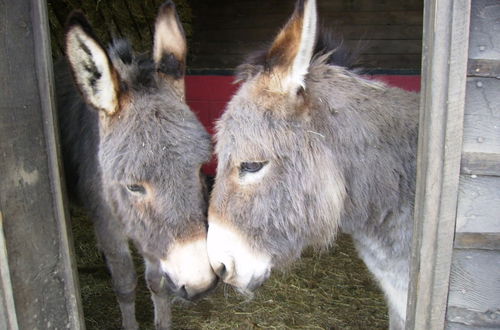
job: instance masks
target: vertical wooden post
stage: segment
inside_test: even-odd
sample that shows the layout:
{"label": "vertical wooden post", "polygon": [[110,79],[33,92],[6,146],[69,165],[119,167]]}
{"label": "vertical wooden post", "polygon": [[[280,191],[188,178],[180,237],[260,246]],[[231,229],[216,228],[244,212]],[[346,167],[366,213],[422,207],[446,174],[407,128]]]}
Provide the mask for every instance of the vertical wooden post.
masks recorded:
{"label": "vertical wooden post", "polygon": [[0,164],[0,208],[2,212],[6,246],[15,311],[20,329],[83,329],[84,326],[69,230],[67,226],[67,214],[63,201],[55,122],[52,68],[46,2],[42,0],[0,0],[0,153],[2,157]]}
{"label": "vertical wooden post", "polygon": [[412,258],[410,291],[408,302],[407,329],[443,329],[445,320],[456,215],[463,128],[463,124],[470,11],[470,0],[426,0],[424,6],[424,30],[422,70],[423,75],[420,114],[420,124],[417,169],[417,186],[415,206],[415,219]]}
{"label": "vertical wooden post", "polygon": [[0,213],[0,329],[18,330],[17,316],[16,315],[11,282],[7,255],[4,235],[3,232],[3,220],[1,210]]}

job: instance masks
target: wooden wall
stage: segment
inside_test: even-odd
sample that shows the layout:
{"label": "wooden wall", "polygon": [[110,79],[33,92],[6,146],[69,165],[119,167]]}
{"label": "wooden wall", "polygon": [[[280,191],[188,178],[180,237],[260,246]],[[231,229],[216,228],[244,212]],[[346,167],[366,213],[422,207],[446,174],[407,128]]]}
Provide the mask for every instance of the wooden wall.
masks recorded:
{"label": "wooden wall", "polygon": [[1,157],[0,166],[0,264],[0,329],[84,329],[76,274],[61,181],[55,122],[52,70],[47,14],[45,1],[26,0],[8,1],[0,0],[0,150]]}
{"label": "wooden wall", "polygon": [[500,78],[500,40],[500,2],[496,0],[472,0],[471,16],[468,72],[464,120],[464,136],[457,213],[456,231],[450,280],[447,320],[447,329],[500,329]]}
{"label": "wooden wall", "polygon": [[[386,0],[382,1],[366,0],[319,0],[318,5],[321,22],[326,26],[333,27],[344,35],[347,45],[354,45],[360,41],[363,47],[361,63],[365,68],[391,70],[398,69],[419,71],[421,63],[422,20],[423,0]],[[295,0],[190,0],[193,17],[193,32],[190,47],[190,58],[189,65],[191,69],[232,69],[240,63],[248,53],[270,42],[278,30],[287,20],[293,10]]]}

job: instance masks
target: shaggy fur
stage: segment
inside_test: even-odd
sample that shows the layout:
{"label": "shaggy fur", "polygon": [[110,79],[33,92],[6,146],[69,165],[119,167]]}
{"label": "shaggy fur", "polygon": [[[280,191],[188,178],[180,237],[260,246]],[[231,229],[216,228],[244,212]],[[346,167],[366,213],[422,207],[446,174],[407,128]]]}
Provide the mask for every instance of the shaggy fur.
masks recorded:
{"label": "shaggy fur", "polygon": [[[198,239],[206,236],[206,197],[203,190],[204,184],[200,166],[211,158],[211,144],[209,135],[172,85],[169,79],[183,79],[176,70],[174,78],[165,77],[165,72],[157,73],[158,64],[145,57],[136,57],[127,41],[117,39],[110,47],[107,53],[113,71],[119,79],[118,86],[105,86],[119,91],[118,112],[109,115],[85,101],[72,82],[71,74],[66,65],[59,63],[56,72],[59,120],[61,129],[62,147],[68,186],[75,200],[79,200],[88,211],[94,223],[98,243],[107,260],[122,313],[124,329],[137,329],[134,308],[136,277],[128,246],[128,239],[132,240],[146,260],[146,277],[155,305],[155,322],[158,329],[168,327],[170,319],[169,301],[166,295],[165,279],[160,264],[175,243]],[[95,87],[105,73],[98,70],[98,59],[91,57],[91,49],[82,49],[90,57],[84,66],[85,70],[93,71],[91,77],[97,81],[77,80]],[[93,37],[90,27],[83,16],[77,13],[70,17],[68,31],[76,27],[87,34],[77,34],[76,40],[83,40],[88,36]],[[130,191],[130,185],[140,185],[145,189],[145,193]],[[168,52],[169,61],[161,61],[161,69],[165,69],[165,62],[175,62]],[[73,64],[74,76],[79,73]],[[182,288],[180,294],[185,295],[186,291]],[[182,65],[173,63],[176,69]],[[163,6],[174,6],[169,2]],[[105,93],[101,89],[94,93]],[[171,290],[179,289],[171,286]]]}
{"label": "shaggy fur", "polygon": [[[385,292],[389,306],[391,329],[403,329],[404,325],[408,284],[414,191],[419,95],[369,80],[331,62],[331,51],[324,49],[312,57],[304,82],[305,88],[277,91],[273,85],[277,75],[282,75],[282,69],[277,73],[269,63],[273,63],[271,52],[243,66],[244,73],[240,75],[245,81],[228,106],[217,126],[217,140],[216,151],[219,162],[209,213],[215,215],[246,238],[252,250],[272,258],[272,266],[280,266],[298,258],[306,246],[326,246],[332,243],[338,230],[352,235],[360,255]],[[245,162],[265,162],[263,178],[252,184],[242,184],[242,167]],[[297,9],[303,6],[300,0]]]}

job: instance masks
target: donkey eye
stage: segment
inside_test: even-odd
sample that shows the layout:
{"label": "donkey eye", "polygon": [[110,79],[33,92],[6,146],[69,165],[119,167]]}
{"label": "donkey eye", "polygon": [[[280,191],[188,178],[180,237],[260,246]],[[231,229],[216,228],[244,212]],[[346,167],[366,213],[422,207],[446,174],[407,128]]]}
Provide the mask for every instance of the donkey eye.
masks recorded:
{"label": "donkey eye", "polygon": [[246,172],[253,173],[257,172],[263,168],[267,163],[268,162],[244,162],[240,164],[240,173],[242,173]]}
{"label": "donkey eye", "polygon": [[133,184],[131,185],[127,185],[127,189],[132,192],[135,193],[145,194],[146,192],[144,186],[137,184]]}

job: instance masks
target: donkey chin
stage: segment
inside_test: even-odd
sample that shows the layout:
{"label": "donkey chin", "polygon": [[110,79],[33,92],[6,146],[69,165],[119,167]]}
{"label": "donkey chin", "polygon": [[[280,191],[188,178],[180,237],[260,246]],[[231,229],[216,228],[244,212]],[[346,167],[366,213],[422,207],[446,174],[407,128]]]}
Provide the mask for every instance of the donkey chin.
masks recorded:
{"label": "donkey chin", "polygon": [[264,283],[269,278],[273,265],[271,256],[261,253],[252,248],[245,238],[236,231],[220,222],[216,215],[211,214],[209,222],[209,228],[207,238],[208,255],[212,268],[222,281],[236,288],[239,292],[248,297],[252,297],[254,291]]}
{"label": "donkey chin", "polygon": [[213,272],[207,256],[207,242],[205,238],[187,242],[178,243],[173,246],[165,259],[160,260],[160,265],[164,275],[168,289],[173,293],[179,297],[188,300],[195,300],[211,292],[217,285],[218,279]]}

